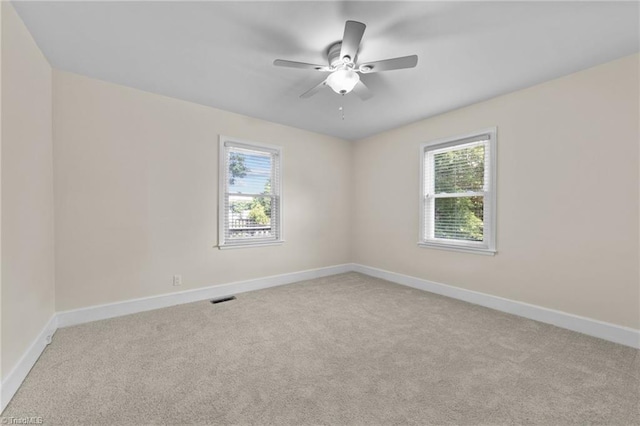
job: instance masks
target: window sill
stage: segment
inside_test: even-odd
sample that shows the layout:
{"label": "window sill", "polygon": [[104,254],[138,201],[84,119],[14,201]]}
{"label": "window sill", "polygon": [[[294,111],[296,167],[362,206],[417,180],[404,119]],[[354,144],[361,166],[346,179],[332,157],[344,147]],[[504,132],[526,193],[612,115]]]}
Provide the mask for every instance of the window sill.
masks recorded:
{"label": "window sill", "polygon": [[284,242],[284,240],[275,240],[277,241],[259,242],[250,242],[242,243],[228,244],[218,245],[217,247],[221,250],[232,249],[247,248],[251,248],[269,246],[273,246],[282,245]]}
{"label": "window sill", "polygon": [[424,242],[417,242],[418,246],[424,248],[430,248],[451,251],[462,252],[482,255],[493,256],[496,254],[496,250],[487,248],[464,246],[457,245],[451,244],[447,244]]}

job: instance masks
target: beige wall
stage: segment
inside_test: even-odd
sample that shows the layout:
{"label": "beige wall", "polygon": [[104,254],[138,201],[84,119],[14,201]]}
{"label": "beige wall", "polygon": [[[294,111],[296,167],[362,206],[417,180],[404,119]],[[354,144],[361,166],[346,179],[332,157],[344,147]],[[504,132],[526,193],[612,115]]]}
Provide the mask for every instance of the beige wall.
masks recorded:
{"label": "beige wall", "polygon": [[8,374],[54,313],[54,239],[52,145],[52,70],[10,3],[2,1],[2,36],[1,40],[2,72],[2,97],[1,196],[2,200],[1,237],[2,269],[1,273],[2,293],[1,315],[2,319],[2,367],[3,379]]}
{"label": "beige wall", "polygon": [[[339,140],[58,71],[54,73],[57,264],[57,311],[352,261],[639,329],[638,248],[638,207],[638,56],[636,55],[350,144]],[[493,126],[498,126],[498,254],[493,257],[417,248],[418,145],[422,142]],[[217,236],[217,136],[223,134],[285,146],[285,246],[223,251],[214,248]],[[179,289],[171,286],[171,275],[182,274],[184,283]],[[345,219],[351,213],[352,231]]]}
{"label": "beige wall", "polygon": [[[64,72],[54,71],[55,209],[56,221],[56,307],[58,311],[321,267],[349,262],[349,244],[350,194],[345,184],[351,180],[349,142],[84,77]],[[214,248],[217,241],[218,139],[219,134],[283,146],[283,183],[285,244],[278,246],[224,250]],[[173,274],[182,274],[183,286],[172,287]]]}
{"label": "beige wall", "polygon": [[[353,227],[354,261],[362,264],[635,328],[640,328],[639,289],[638,210],[639,80],[638,54],[416,123],[357,142],[354,146],[354,188]],[[493,257],[417,247],[418,233],[418,147],[420,143],[491,127],[498,127],[498,178],[497,255]]]}

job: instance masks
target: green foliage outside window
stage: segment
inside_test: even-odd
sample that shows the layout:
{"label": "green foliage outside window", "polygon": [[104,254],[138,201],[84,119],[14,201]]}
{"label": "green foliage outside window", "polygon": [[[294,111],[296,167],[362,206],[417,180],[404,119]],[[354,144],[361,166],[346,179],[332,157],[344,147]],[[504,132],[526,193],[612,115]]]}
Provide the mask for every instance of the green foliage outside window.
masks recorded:
{"label": "green foliage outside window", "polygon": [[[484,187],[484,165],[485,151],[483,145],[443,152],[434,155],[434,161],[435,179],[434,186],[436,194],[449,193],[482,192]],[[484,198],[480,196],[471,196],[467,197],[447,197],[435,199],[434,237],[438,238],[475,241],[483,241],[483,220]]]}
{"label": "green foliage outside window", "polygon": [[[271,212],[271,197],[257,197],[251,201],[233,201],[230,207],[232,212],[237,213],[241,213],[249,210],[248,218],[261,225],[266,225],[270,224]],[[271,183],[269,179],[265,185],[263,194],[271,194]],[[244,174],[250,172],[249,168],[244,168]]]}
{"label": "green foliage outside window", "polygon": [[255,200],[252,205],[251,209],[249,213],[249,218],[257,223],[262,225],[266,225],[270,223],[270,217],[266,214],[264,206]]}
{"label": "green foliage outside window", "polygon": [[239,153],[231,152],[229,156],[229,181],[230,185],[235,185],[235,178],[241,178],[245,177],[249,171],[248,167],[245,164],[245,156]]}
{"label": "green foliage outside window", "polygon": [[[266,216],[271,217],[271,197],[257,197],[255,201],[260,204],[261,204],[263,208],[266,215]],[[265,185],[264,189],[262,193],[265,194],[271,194],[271,181],[269,178],[265,184]]]}
{"label": "green foliage outside window", "polygon": [[233,201],[231,204],[231,210],[235,213],[240,213],[244,211],[249,210],[251,207],[251,202],[247,201]]}

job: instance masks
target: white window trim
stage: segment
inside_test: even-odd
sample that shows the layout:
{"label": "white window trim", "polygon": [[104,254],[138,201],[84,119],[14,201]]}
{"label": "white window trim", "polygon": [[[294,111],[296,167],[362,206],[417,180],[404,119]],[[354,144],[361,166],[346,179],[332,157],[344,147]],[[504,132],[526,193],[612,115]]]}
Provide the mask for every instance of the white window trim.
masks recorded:
{"label": "white window trim", "polygon": [[[283,151],[281,146],[254,142],[226,136],[220,134],[219,139],[218,167],[219,171],[218,200],[218,249],[231,249],[280,245],[284,243],[283,216],[283,166]],[[279,199],[279,207],[277,219],[277,225],[279,232],[278,238],[276,239],[246,241],[225,242],[224,234],[225,224],[225,198],[227,174],[225,160],[225,144],[227,141],[236,145],[243,145],[250,149],[260,148],[278,152],[280,171],[280,179],[278,179],[277,192]]]}
{"label": "white window trim", "polygon": [[[497,127],[492,127],[487,129],[453,137],[442,138],[421,144],[419,154],[420,167],[419,204],[419,240],[417,244],[421,247],[487,255],[493,255],[497,252],[496,247],[496,232],[497,204],[496,200],[497,178],[496,173],[497,147]],[[485,242],[480,243],[434,239],[426,240],[425,235],[426,212],[425,207],[425,163],[424,158],[426,149],[439,146],[443,148],[461,143],[466,139],[471,139],[485,134],[489,134],[489,168],[488,166],[490,191],[485,193],[485,204],[490,210],[489,218],[485,221],[484,232]]]}

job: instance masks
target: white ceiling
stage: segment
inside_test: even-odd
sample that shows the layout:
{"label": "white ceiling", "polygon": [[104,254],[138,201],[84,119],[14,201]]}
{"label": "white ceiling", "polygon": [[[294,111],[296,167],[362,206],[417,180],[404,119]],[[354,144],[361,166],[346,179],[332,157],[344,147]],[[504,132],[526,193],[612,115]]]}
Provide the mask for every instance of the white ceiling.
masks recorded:
{"label": "white ceiling", "polygon": [[[351,140],[360,138],[631,54],[639,50],[639,3],[633,2],[264,2],[47,2],[14,2],[13,4],[53,67],[128,86]],[[352,94],[341,97],[327,88],[308,100],[298,96],[321,81],[327,75],[313,71],[273,67],[276,58],[322,64],[326,63],[325,51],[330,44],[341,39],[346,19],[359,20],[367,25],[359,56],[361,62],[414,54],[419,56],[417,68],[365,75],[362,80],[376,93],[372,99],[363,102]],[[345,121],[337,109],[344,104]]]}

